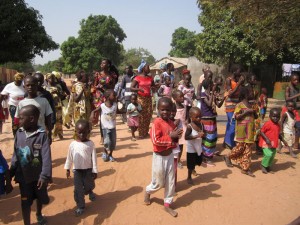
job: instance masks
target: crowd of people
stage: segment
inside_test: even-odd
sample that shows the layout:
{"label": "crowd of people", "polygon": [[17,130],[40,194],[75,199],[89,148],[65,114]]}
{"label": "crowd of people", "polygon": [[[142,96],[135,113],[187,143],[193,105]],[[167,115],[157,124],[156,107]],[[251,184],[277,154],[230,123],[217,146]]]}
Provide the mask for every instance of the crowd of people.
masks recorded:
{"label": "crowd of people", "polygon": [[[298,111],[299,107],[300,92],[297,86],[299,82],[299,75],[294,72],[291,76],[291,81],[286,90],[286,107],[270,109],[270,119],[265,122],[268,101],[266,88],[262,87],[260,92],[257,87],[257,77],[253,74],[243,72],[239,65],[232,66],[230,75],[225,79],[221,76],[215,76],[208,66],[204,68],[196,88],[192,82],[192,74],[186,68],[182,72],[182,79],[177,83],[174,74],[174,66],[171,62],[162,66],[162,73],[152,78],[149,65],[143,59],[135,75],[132,65],[126,66],[124,75],[120,76],[118,71],[109,59],[103,59],[100,65],[101,71],[89,75],[83,70],[78,72],[70,90],[62,78],[62,74],[54,71],[45,75],[39,72],[29,75],[18,73],[14,76],[14,82],[7,84],[1,92],[0,99],[0,132],[2,132],[2,122],[6,120],[9,112],[12,119],[12,132],[15,137],[14,151],[10,169],[1,153],[0,188],[0,195],[12,191],[11,181],[13,177],[20,187],[24,225],[30,224],[30,211],[33,200],[37,198],[37,219],[39,224],[45,224],[46,220],[42,213],[42,205],[49,202],[47,186],[52,181],[51,142],[63,139],[63,127],[69,128],[74,127],[74,140],[70,144],[65,164],[66,178],[70,178],[70,169],[74,174],[74,197],[77,207],[75,214],[79,216],[84,213],[85,205],[84,197],[88,194],[91,201],[95,200],[94,190],[98,171],[95,145],[89,138],[93,128],[98,126],[103,146],[102,158],[104,162],[116,162],[113,153],[116,147],[117,134],[116,125],[117,114],[120,114],[123,122],[127,123],[133,141],[150,137],[153,147],[152,178],[150,183],[145,189],[145,204],[151,204],[151,194],[164,187],[164,206],[166,211],[176,218],[177,212],[170,207],[176,190],[177,168],[183,169],[182,156],[184,145],[186,150],[187,184],[193,184],[192,176],[198,175],[194,167],[202,165],[215,166],[214,157],[221,154],[221,149],[216,149],[218,137],[217,126],[217,109],[225,105],[227,121],[223,147],[231,150],[229,154],[223,157],[227,167],[233,167],[232,160],[236,161],[243,174],[254,177],[251,168],[251,151],[256,150],[257,154],[263,154],[261,169],[264,174],[271,173],[271,168],[276,152],[281,153],[282,145],[287,146],[292,157],[297,157],[293,150],[299,148],[300,122]],[[157,112],[153,120],[153,108]]]}

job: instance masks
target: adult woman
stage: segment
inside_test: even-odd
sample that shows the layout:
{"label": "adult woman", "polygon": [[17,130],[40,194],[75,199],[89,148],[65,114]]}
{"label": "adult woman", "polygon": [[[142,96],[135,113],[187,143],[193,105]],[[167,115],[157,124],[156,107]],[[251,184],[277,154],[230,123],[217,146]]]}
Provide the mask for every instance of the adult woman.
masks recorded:
{"label": "adult woman", "polygon": [[227,116],[228,121],[227,121],[225,134],[224,143],[224,147],[227,147],[231,149],[236,146],[235,145],[234,137],[235,135],[235,120],[233,116],[235,108],[235,107],[239,101],[239,95],[240,87],[243,83],[244,82],[244,78],[241,74],[241,67],[238,65],[234,65],[231,70],[232,74],[232,75],[227,78],[225,86],[226,92],[225,109]]}
{"label": "adult woman", "polygon": [[[6,85],[4,89],[2,91],[0,96],[0,104],[6,95],[8,98],[8,102],[10,115],[12,119],[12,128],[14,137],[18,128],[15,124],[14,121],[15,114],[18,103],[23,99],[24,99],[25,91],[22,85],[22,82],[24,78],[24,74],[22,73],[16,73],[14,76],[14,82],[12,82]],[[2,108],[1,103],[0,105],[0,110],[2,110]]]}
{"label": "adult woman", "polygon": [[143,138],[147,136],[149,129],[149,127],[152,116],[153,109],[152,108],[152,103],[151,88],[154,87],[154,83],[153,78],[149,75],[148,75],[150,71],[149,65],[143,60],[142,60],[141,64],[138,68],[138,73],[139,73],[132,81],[131,86],[131,90],[138,93],[138,100],[142,108],[142,112],[140,113],[139,118],[140,125],[138,129],[140,138]]}

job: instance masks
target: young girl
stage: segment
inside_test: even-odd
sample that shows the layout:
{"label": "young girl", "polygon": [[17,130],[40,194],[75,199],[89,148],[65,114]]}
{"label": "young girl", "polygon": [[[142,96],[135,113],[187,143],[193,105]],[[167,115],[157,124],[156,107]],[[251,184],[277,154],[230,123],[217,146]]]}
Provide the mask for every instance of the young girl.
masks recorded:
{"label": "young girl", "polygon": [[[294,153],[292,149],[293,143],[294,145],[295,135],[295,127],[294,129],[295,123],[295,116],[294,112],[295,108],[295,102],[291,101],[287,101],[286,104],[287,112],[284,113],[281,117],[281,124],[280,124],[282,128],[283,138],[286,142],[289,149],[289,152],[292,157],[295,158],[297,157]],[[282,145],[280,145],[278,152],[279,153],[281,153]]]}
{"label": "young girl", "polygon": [[177,163],[178,168],[182,169],[183,168],[182,164],[180,160],[182,155],[183,149],[183,144],[185,144],[185,140],[184,133],[185,135],[187,121],[186,118],[186,106],[182,103],[184,103],[184,97],[183,93],[179,90],[174,90],[172,94],[172,96],[175,102],[176,106],[176,112],[175,119],[180,120],[182,125],[183,133],[183,134],[179,140],[179,144],[180,152],[178,156],[178,165]]}
{"label": "young girl", "polygon": [[138,128],[139,124],[139,115],[142,110],[141,106],[138,102],[137,100],[137,96],[136,94],[132,94],[131,97],[131,102],[128,106],[127,108],[127,112],[128,116],[127,123],[131,130],[132,136],[132,141],[136,141],[135,132]]}
{"label": "young girl", "polygon": [[165,83],[161,85],[159,89],[158,90],[158,96],[161,97],[167,97],[171,98],[172,90],[172,85],[171,78],[170,76],[166,76],[164,80]]}
{"label": "young girl", "polygon": [[195,90],[191,82],[191,75],[189,74],[185,74],[183,77],[184,82],[183,84],[178,86],[178,90],[182,91],[182,92],[184,95],[184,104],[186,107],[186,116],[188,116],[189,109],[192,107],[193,103],[193,99],[195,99]]}
{"label": "young girl", "polygon": [[203,124],[201,122],[201,113],[200,109],[196,107],[192,107],[189,112],[189,116],[191,121],[191,123],[187,125],[187,128],[185,133],[185,137],[187,148],[187,157],[186,155],[187,162],[188,174],[187,183],[189,184],[193,184],[193,183],[192,176],[191,178],[192,173],[196,173],[195,171],[195,167],[196,165],[200,166],[202,162],[202,139],[204,136],[203,128]]}
{"label": "young girl", "polygon": [[96,114],[97,116],[97,112],[100,112],[100,118],[103,135],[104,143],[104,151],[102,155],[102,157],[104,161],[105,162],[109,161],[114,162],[115,160],[112,154],[116,146],[116,117],[117,111],[116,96],[115,92],[111,89],[109,89],[104,92],[105,102],[101,104],[98,108],[92,111],[90,119],[93,122],[97,121]]}
{"label": "young girl", "polygon": [[263,87],[261,90],[261,94],[259,98],[260,112],[262,121],[264,120],[266,113],[267,106],[268,102],[267,93],[267,89]]}
{"label": "young girl", "polygon": [[235,136],[235,140],[237,144],[231,151],[228,155],[224,157],[225,162],[228,167],[233,167],[231,160],[232,159],[236,160],[239,164],[242,170],[240,171],[244,174],[254,177],[255,175],[250,171],[251,160],[252,146],[254,142],[254,121],[258,116],[249,103],[249,97],[251,97],[248,88],[242,87],[240,91],[240,98],[241,102],[236,105],[234,113],[234,117],[236,121]]}
{"label": "young girl", "polygon": [[77,216],[81,215],[84,211],[85,207],[85,201],[84,196],[88,194],[91,201],[95,201],[95,195],[92,190],[95,188],[95,180],[97,177],[98,168],[97,170],[97,157],[94,142],[88,139],[90,132],[90,125],[87,120],[79,119],[75,125],[75,129],[77,140],[72,141],[69,147],[68,153],[64,168],[67,170],[66,177],[70,179],[70,170],[73,163],[74,183],[74,196],[77,207],[75,211],[75,215]]}
{"label": "young girl", "polygon": [[280,110],[276,108],[274,108],[270,110],[270,120],[265,123],[261,129],[260,134],[260,138],[259,143],[260,147],[262,147],[264,155],[261,165],[262,172],[266,174],[266,173],[271,172],[270,167],[271,166],[275,156],[276,152],[276,148],[277,148],[279,143],[278,139],[281,139],[284,143],[286,145],[288,144],[285,140],[280,133],[280,127],[279,123],[280,115]]}
{"label": "young girl", "polygon": [[216,101],[215,95],[211,92],[213,87],[213,84],[211,80],[205,79],[202,84],[202,88],[203,87],[205,91],[201,93],[201,105],[202,119],[201,121],[204,126],[205,137],[202,140],[202,145],[203,155],[206,162],[208,166],[215,166],[212,161],[213,155],[216,149],[217,137],[217,123],[216,119],[217,115],[215,107],[213,107],[213,103],[214,105]]}

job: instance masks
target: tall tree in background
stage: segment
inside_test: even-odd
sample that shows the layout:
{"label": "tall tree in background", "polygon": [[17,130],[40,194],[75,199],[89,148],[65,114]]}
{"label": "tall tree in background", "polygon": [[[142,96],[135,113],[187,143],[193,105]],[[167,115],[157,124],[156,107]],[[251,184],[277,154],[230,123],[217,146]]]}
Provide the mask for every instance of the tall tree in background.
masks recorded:
{"label": "tall tree in background", "polygon": [[38,11],[32,8],[27,6],[24,0],[1,0],[0,7],[0,64],[8,62],[26,62],[32,59],[37,55],[42,56],[42,51],[49,51],[57,49],[59,46],[51,38],[46,32],[41,20],[42,18]]}
{"label": "tall tree in background", "polygon": [[80,29],[78,38],[70,37],[61,45],[62,55],[65,63],[63,71],[69,73],[73,73],[79,70],[79,69],[83,69],[88,71],[99,70],[99,66],[101,58],[109,58],[114,64],[118,65],[122,59],[122,55],[123,47],[122,43],[126,36],[123,30],[114,18],[110,16],[98,15],[94,16],[90,15],[87,19],[82,20],[80,23],[81,28]]}
{"label": "tall tree in background", "polygon": [[155,62],[155,58],[153,56],[147,49],[141,48],[132,48],[130,49],[129,49],[123,53],[123,61],[119,67],[121,70],[125,68],[126,65],[131,65],[134,67],[132,68],[137,68],[140,64],[141,63],[141,59],[143,59],[150,65],[154,63]]}
{"label": "tall tree in background", "polygon": [[172,35],[171,49],[169,53],[170,57],[181,57],[185,58],[187,57],[194,56],[195,55],[196,45],[196,36],[195,32],[189,31],[188,29],[181,27],[180,27],[176,29]]}
{"label": "tall tree in background", "polygon": [[270,1],[264,0],[259,1],[253,0],[234,0],[230,1],[224,0],[215,1],[211,0],[198,0],[198,4],[202,12],[198,19],[203,28],[203,32],[198,35],[197,42],[197,57],[201,60],[207,62],[211,62],[220,64],[234,62],[250,65],[255,65],[261,62],[275,62],[279,63],[285,61],[294,62],[300,60],[300,56],[299,29],[294,30],[293,26],[300,23],[299,9],[300,5],[294,1],[288,0],[283,1],[279,0]]}
{"label": "tall tree in background", "polygon": [[41,71],[43,73],[48,73],[54,71],[63,71],[64,63],[63,59],[61,56],[58,60],[48,61],[46,64],[42,65],[35,65],[34,67],[35,71]]}

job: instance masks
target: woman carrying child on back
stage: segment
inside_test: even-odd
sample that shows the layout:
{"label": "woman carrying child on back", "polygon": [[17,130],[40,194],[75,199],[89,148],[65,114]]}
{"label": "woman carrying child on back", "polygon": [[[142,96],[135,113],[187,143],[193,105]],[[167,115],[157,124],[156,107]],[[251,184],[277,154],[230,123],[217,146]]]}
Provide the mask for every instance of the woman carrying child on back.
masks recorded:
{"label": "woman carrying child on back", "polygon": [[234,117],[236,121],[235,136],[236,145],[228,155],[224,157],[225,162],[228,167],[233,167],[231,160],[232,159],[237,161],[242,169],[241,172],[252,177],[256,176],[250,171],[251,160],[252,148],[254,141],[254,136],[255,132],[254,121],[258,116],[256,112],[249,103],[249,101],[252,97],[250,92],[248,88],[242,87],[240,91],[240,98],[241,102],[236,105],[234,113]]}

